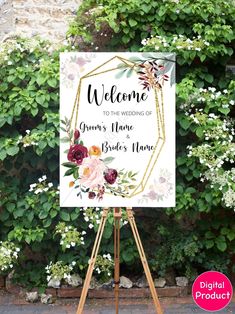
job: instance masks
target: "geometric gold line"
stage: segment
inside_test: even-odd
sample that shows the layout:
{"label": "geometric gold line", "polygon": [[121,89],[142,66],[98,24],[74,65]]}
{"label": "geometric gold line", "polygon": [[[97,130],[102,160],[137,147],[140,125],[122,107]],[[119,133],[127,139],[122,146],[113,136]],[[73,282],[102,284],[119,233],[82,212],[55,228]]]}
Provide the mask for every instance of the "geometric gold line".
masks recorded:
{"label": "geometric gold line", "polygon": [[[155,97],[157,126],[158,134],[158,138],[155,146],[148,163],[141,181],[140,182],[137,187],[133,190],[131,194],[126,196],[128,198],[135,196],[143,192],[145,188],[159,157],[163,147],[166,139],[165,136],[165,127],[164,114],[163,91],[161,90],[160,96],[158,90],[154,88]],[[80,78],[76,95],[71,117],[70,122],[70,128],[71,130],[71,125],[75,113],[75,130],[77,125],[78,119],[78,114],[80,102],[80,97],[82,82],[85,79],[94,76],[103,74],[115,70],[120,69],[120,66],[102,71],[97,73],[93,73],[98,70],[116,58],[130,67],[133,68],[138,64],[122,57],[116,56],[108,60],[91,71]],[[76,113],[74,112],[76,108]],[[160,147],[158,146],[160,142]],[[105,192],[107,194],[111,193]]]}

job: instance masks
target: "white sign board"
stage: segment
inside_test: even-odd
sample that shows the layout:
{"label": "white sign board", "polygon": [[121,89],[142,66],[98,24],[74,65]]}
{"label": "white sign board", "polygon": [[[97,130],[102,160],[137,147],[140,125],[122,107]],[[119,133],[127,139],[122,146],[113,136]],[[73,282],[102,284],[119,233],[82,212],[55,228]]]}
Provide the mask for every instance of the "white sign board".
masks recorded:
{"label": "white sign board", "polygon": [[175,54],[157,53],[74,53],[61,53],[60,92],[61,141],[60,150],[60,205],[66,207],[84,206],[115,207],[175,207]]}

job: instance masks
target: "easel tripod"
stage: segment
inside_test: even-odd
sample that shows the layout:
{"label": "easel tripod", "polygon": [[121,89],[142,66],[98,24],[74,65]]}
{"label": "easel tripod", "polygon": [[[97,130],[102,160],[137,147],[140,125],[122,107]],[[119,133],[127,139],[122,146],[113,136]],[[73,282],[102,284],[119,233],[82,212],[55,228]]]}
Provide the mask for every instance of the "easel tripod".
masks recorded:
{"label": "easel tripod", "polygon": [[[149,268],[141,241],[136,224],[132,208],[127,208],[126,210],[129,223],[131,227],[132,231],[138,250],[144,270],[149,286],[157,314],[163,314],[151,274]],[[98,230],[93,248],[92,253],[87,272],[82,292],[77,310],[77,314],[82,314],[84,307],[93,272],[102,237],[108,214],[110,208],[104,208],[102,215],[101,222]],[[114,278],[114,282],[115,286],[114,290],[115,294],[115,300],[116,314],[118,314],[119,304],[119,291],[120,269],[120,220],[122,216],[121,208],[114,208],[113,212],[114,218]]]}

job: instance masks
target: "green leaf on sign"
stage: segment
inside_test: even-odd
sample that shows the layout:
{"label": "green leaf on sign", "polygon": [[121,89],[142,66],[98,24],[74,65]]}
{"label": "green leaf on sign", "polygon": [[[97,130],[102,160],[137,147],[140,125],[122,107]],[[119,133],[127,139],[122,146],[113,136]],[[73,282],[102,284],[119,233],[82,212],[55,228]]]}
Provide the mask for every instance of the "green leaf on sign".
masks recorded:
{"label": "green leaf on sign", "polygon": [[70,162],[66,162],[64,163],[61,164],[65,167],[72,168],[73,168],[77,166],[77,164]]}
{"label": "green leaf on sign", "polygon": [[106,165],[111,163],[115,158],[113,157],[106,157],[103,161]]}
{"label": "green leaf on sign", "polygon": [[65,173],[64,176],[68,176],[72,174],[73,174],[75,169],[74,168],[70,168],[72,169],[68,169]]}

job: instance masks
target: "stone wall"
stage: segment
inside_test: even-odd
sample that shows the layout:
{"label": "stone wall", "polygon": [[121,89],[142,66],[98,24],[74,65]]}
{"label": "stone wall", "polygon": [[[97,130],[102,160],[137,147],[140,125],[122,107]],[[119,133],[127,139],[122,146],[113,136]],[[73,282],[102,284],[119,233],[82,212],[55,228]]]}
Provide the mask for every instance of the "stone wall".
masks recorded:
{"label": "stone wall", "polygon": [[64,39],[68,28],[68,24],[76,12],[82,0],[0,0],[0,37],[2,38],[6,34],[12,31],[20,32],[28,36],[40,35],[41,37],[56,41],[60,41]]}
{"label": "stone wall", "polygon": [[0,0],[0,38],[1,38],[7,33],[14,31],[14,23],[13,5],[12,0]]}

